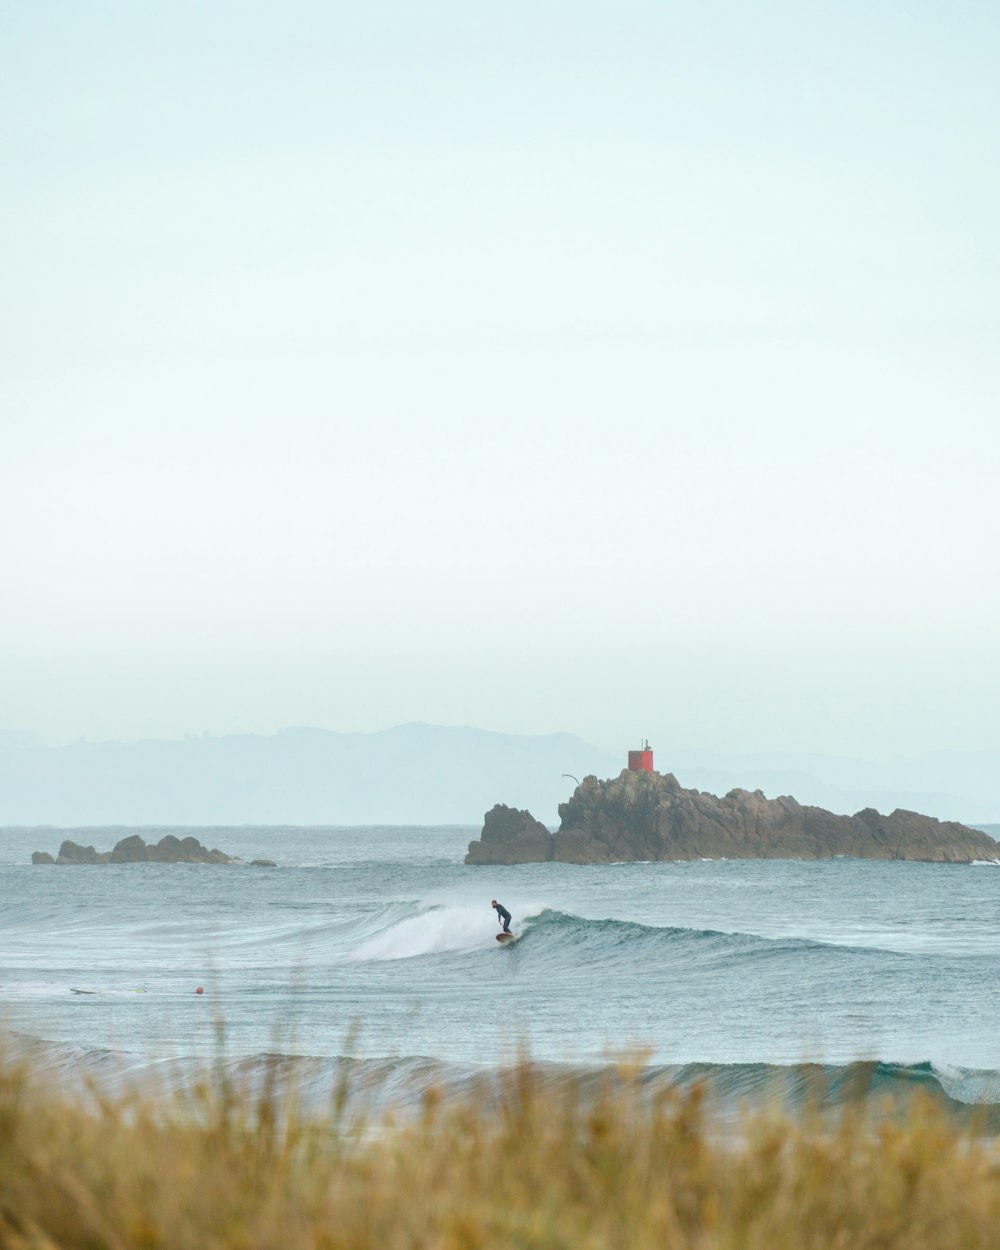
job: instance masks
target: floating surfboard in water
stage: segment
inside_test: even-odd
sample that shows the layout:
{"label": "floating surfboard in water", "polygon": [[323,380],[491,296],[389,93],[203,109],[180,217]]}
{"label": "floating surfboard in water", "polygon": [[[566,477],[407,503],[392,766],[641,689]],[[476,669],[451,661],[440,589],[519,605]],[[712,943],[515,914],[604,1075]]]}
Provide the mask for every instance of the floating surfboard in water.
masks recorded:
{"label": "floating surfboard in water", "polygon": [[146,993],[145,989],[140,987],[123,989],[112,989],[94,990],[81,988],[71,987],[71,992],[75,994],[84,995],[111,994],[138,993]]}

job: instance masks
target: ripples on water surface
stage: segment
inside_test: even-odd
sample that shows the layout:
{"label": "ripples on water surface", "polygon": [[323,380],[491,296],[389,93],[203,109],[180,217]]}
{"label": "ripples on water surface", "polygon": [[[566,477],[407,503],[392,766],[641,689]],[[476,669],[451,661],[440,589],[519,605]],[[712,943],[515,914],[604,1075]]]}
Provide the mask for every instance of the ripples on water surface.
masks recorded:
{"label": "ripples on water surface", "polygon": [[[818,1063],[833,1073],[858,1060],[878,1061],[866,1073],[878,1083],[933,1084],[961,1103],[1000,1103],[1000,1046],[996,1026],[1000,973],[999,875],[996,865],[960,866],[855,861],[466,867],[461,860],[476,829],[239,829],[175,830],[245,858],[272,857],[279,867],[173,865],[31,866],[32,849],[56,850],[65,836],[106,849],[130,831],[154,841],[168,830],[0,830],[2,1009],[6,1026],[53,1069],[155,1071],[220,1054],[220,1021],[227,1064],[246,1067],[268,1053],[322,1086],[345,1051],[376,1080],[419,1088],[432,1080],[462,1087],[524,1050],[559,1073],[644,1047],[653,1073],[684,1081],[709,1070],[737,1097],[775,1080],[792,1091]],[[493,896],[512,910],[519,941],[507,950],[497,945]]]}

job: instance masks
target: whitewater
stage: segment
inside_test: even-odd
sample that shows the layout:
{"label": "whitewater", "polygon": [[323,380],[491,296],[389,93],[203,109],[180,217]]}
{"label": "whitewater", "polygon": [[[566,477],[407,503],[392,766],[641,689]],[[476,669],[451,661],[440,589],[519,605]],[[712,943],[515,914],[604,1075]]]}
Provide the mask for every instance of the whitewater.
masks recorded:
{"label": "whitewater", "polygon": [[[416,1104],[430,1083],[461,1091],[528,1054],[554,1079],[641,1054],[651,1081],[680,1084],[707,1079],[724,1104],[759,1094],[796,1102],[819,1071],[830,1089],[849,1088],[859,1073],[877,1089],[929,1087],[959,1107],[1000,1108],[998,866],[845,860],[473,867],[461,862],[474,828],[144,828],[99,830],[0,829],[0,1024],[8,1048],[28,1052],[36,1066],[64,1081],[154,1078],[166,1084],[193,1080],[207,1062],[248,1075],[279,1069],[300,1088],[324,1098],[347,1065],[387,1104]],[[105,849],[135,831],[151,842],[171,831],[244,858],[271,858],[277,866],[159,865],[33,866],[32,850],[56,851],[64,836]],[[520,940],[507,949],[497,944],[493,897],[507,905]]]}

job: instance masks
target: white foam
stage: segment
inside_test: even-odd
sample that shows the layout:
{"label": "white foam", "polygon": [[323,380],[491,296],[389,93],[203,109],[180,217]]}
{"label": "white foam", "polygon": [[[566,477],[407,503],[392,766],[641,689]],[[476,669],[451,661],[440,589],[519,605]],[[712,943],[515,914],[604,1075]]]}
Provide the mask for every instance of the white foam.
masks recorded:
{"label": "white foam", "polygon": [[436,907],[402,920],[364,942],[350,957],[354,960],[391,960],[435,953],[489,947],[496,927],[491,913],[485,915],[482,907]]}

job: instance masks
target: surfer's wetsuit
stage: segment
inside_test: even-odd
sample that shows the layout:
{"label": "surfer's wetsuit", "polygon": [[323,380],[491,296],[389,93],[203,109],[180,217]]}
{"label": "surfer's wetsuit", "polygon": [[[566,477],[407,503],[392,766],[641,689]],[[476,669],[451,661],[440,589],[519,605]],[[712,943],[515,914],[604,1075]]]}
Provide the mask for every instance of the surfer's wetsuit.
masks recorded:
{"label": "surfer's wetsuit", "polygon": [[511,914],[503,905],[498,902],[493,904],[498,914],[498,919],[502,922],[503,932],[509,932],[510,928]]}

